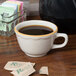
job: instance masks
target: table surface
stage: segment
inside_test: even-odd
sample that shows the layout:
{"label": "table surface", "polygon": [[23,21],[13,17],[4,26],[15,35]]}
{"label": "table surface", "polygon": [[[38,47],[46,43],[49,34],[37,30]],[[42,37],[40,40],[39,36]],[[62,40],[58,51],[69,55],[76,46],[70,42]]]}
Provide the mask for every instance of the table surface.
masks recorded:
{"label": "table surface", "polygon": [[[36,72],[30,76],[42,76],[38,74],[40,73],[38,73],[41,66],[48,66],[49,70],[49,76],[76,76],[76,35],[69,35],[69,41],[66,47],[59,49],[51,50],[46,56],[38,58],[32,58],[25,55],[20,48],[17,41],[15,34],[13,36],[9,37],[4,37],[0,36],[0,76],[14,76],[12,75],[11,75],[9,71],[4,70],[4,68],[5,64],[9,61],[21,61],[30,62],[28,61],[36,63],[35,70],[36,68]],[[38,17],[30,17],[27,19],[41,19]],[[57,43],[60,43],[64,41],[61,39],[56,40]],[[45,76],[44,74],[43,76]]]}

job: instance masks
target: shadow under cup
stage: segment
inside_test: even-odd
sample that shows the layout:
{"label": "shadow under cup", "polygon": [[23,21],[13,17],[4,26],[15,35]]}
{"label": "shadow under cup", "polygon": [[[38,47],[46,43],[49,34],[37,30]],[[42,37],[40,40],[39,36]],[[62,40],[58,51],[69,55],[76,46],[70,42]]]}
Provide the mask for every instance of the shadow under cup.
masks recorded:
{"label": "shadow under cup", "polygon": [[[68,36],[67,35],[62,33],[61,35],[61,33],[57,33],[58,29],[56,25],[52,23],[47,21],[37,20],[32,20],[28,21],[25,21],[21,23],[19,23],[19,24],[15,26],[14,30],[16,34],[17,39],[20,47],[25,54],[31,57],[40,57],[46,55],[49,51],[49,50],[57,48],[62,48],[63,47],[67,44],[68,40]],[[26,26],[30,26],[31,25],[39,25],[48,27],[54,30],[53,31],[53,32],[48,34],[42,35],[32,35],[24,34],[19,32],[19,29]],[[66,39],[65,40],[64,43],[63,43],[59,45],[57,45],[53,44],[55,39],[58,37],[62,37]]]}

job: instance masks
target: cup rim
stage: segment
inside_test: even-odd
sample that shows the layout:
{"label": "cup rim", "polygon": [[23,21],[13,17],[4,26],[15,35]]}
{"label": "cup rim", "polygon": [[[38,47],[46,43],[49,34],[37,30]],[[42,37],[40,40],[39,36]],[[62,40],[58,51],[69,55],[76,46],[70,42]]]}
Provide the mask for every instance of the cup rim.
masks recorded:
{"label": "cup rim", "polygon": [[[56,30],[51,33],[43,35],[31,35],[20,33],[16,28],[16,26],[20,25],[18,23],[14,28],[15,33],[16,33],[23,36],[36,37],[42,37],[49,36],[55,34],[58,30],[58,29],[57,25],[51,22],[49,22],[56,26]],[[48,22],[50,21],[40,20],[27,20],[30,21],[43,21]]]}

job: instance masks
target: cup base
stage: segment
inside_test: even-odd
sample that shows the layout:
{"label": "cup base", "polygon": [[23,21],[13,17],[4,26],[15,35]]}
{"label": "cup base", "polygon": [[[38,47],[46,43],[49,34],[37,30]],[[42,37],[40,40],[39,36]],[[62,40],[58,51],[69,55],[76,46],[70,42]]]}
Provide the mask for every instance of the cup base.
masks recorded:
{"label": "cup base", "polygon": [[28,56],[33,57],[41,57],[46,55],[47,53],[42,54],[38,55],[32,54],[24,53]]}

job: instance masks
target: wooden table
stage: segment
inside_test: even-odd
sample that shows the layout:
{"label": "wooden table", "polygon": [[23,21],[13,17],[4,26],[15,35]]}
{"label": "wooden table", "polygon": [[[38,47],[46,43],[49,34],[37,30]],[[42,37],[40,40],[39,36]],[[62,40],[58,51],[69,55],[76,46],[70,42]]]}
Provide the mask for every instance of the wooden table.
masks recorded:
{"label": "wooden table", "polygon": [[[66,47],[59,49],[52,50],[48,53],[49,54],[43,57],[37,58],[32,58],[25,55],[20,48],[17,42],[16,36],[14,35],[10,37],[4,37],[0,36],[0,76],[14,76],[12,75],[11,75],[9,71],[4,70],[4,68],[5,64],[9,61],[21,61],[30,62],[28,61],[33,62],[37,63],[36,64],[35,68],[37,71],[31,76],[46,76],[44,75],[39,75],[39,74],[38,72],[41,66],[48,66],[49,68],[49,76],[76,76],[76,35],[69,35],[69,41]],[[27,18],[30,19],[41,19],[38,17],[29,17],[31,18]],[[60,43],[64,40],[60,39],[55,41],[58,43]]]}

